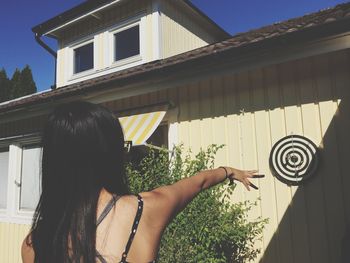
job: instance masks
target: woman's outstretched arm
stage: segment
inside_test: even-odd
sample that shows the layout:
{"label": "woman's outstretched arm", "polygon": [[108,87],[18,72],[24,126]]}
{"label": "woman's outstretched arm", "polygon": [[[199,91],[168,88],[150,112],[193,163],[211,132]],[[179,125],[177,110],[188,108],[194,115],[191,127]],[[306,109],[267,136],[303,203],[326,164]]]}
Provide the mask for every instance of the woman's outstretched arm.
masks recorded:
{"label": "woman's outstretched arm", "polygon": [[183,210],[188,203],[192,201],[195,196],[201,191],[225,181],[227,178],[239,181],[250,191],[250,186],[255,187],[249,180],[251,178],[261,178],[261,175],[256,175],[257,171],[254,170],[250,171],[245,171],[229,167],[221,167],[216,169],[202,171],[193,176],[181,180],[171,185],[163,186],[141,195],[143,195],[152,202],[152,206],[157,217],[156,221],[160,220],[160,224],[166,226],[171,220],[175,216],[182,210]]}

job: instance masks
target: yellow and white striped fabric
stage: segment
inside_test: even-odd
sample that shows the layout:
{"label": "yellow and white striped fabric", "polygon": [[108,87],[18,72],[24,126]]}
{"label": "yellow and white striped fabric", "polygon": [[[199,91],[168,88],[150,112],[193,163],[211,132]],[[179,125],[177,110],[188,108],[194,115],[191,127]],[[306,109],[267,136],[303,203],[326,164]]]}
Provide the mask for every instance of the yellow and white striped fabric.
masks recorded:
{"label": "yellow and white striped fabric", "polygon": [[166,111],[155,111],[157,112],[152,112],[123,117],[120,117],[119,120],[123,129],[125,141],[132,141],[132,145],[143,145],[156,129],[158,127],[166,113]]}

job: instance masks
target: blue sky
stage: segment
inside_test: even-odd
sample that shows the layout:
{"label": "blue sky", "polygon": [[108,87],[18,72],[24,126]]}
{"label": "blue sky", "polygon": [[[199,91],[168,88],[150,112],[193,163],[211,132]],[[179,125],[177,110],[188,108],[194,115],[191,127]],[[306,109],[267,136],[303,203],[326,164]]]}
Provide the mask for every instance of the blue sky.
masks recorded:
{"label": "blue sky", "polygon": [[[53,82],[54,62],[53,57],[38,45],[35,41],[31,28],[36,25],[84,1],[81,0],[53,0],[55,1],[39,0],[32,1],[24,0],[3,1],[0,10],[0,22],[1,26],[0,49],[0,68],[5,68],[9,76],[11,77],[16,67],[22,69],[26,64],[30,65],[33,71],[33,75],[39,91],[50,88]],[[346,0],[248,0],[241,1],[235,0],[192,0],[194,4],[228,32],[232,34],[245,31],[306,14],[310,13],[345,2]],[[52,47],[56,47],[55,42],[49,39],[48,42]]]}

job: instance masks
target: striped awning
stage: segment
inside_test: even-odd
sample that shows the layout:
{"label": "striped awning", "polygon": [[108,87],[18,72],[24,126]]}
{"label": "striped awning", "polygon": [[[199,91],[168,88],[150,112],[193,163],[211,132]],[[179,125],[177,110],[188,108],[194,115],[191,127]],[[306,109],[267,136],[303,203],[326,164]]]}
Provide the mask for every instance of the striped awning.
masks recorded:
{"label": "striped awning", "polygon": [[154,132],[159,125],[166,114],[166,110],[157,111],[139,114],[123,117],[119,117],[119,120],[123,129],[125,141],[132,141],[132,145],[141,145],[145,144],[147,140]]}

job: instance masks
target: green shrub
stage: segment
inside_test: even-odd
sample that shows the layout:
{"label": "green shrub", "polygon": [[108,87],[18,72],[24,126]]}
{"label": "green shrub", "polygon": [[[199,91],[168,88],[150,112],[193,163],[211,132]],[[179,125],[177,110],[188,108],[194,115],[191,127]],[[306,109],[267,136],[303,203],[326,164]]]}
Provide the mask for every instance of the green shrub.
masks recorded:
{"label": "green shrub", "polygon": [[[223,183],[199,194],[172,222],[167,228],[163,236],[159,252],[159,262],[164,263],[202,263],[247,262],[255,258],[260,251],[254,247],[254,242],[261,237],[262,231],[266,220],[259,218],[252,222],[247,222],[247,213],[254,204],[250,203],[233,203],[228,201],[234,189],[234,185],[229,188]],[[213,168],[216,153],[222,146],[211,145],[206,151],[202,150],[192,159],[189,153],[183,155],[183,147],[175,147],[170,159],[167,150],[162,151],[152,150],[148,154],[137,167],[129,164],[127,169],[131,191],[136,193],[153,189],[162,185],[171,184],[185,177],[191,176],[204,169]]]}

